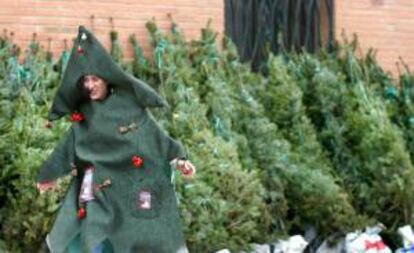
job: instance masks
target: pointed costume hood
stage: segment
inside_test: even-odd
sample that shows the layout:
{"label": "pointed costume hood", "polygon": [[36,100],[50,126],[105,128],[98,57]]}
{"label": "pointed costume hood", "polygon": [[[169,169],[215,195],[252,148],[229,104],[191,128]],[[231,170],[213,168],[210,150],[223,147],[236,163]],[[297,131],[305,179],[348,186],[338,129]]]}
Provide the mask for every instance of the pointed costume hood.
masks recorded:
{"label": "pointed costume hood", "polygon": [[79,26],[78,35],[73,46],[68,64],[65,71],[60,85],[58,89],[48,116],[49,121],[56,120],[66,115],[76,111],[83,97],[82,91],[79,87],[79,82],[82,76],[87,75],[96,75],[103,79],[113,87],[127,89],[134,93],[137,100],[137,104],[144,108],[147,107],[159,107],[168,106],[165,100],[160,97],[151,87],[144,82],[127,73],[114,61],[110,55],[92,33],[83,26]]}

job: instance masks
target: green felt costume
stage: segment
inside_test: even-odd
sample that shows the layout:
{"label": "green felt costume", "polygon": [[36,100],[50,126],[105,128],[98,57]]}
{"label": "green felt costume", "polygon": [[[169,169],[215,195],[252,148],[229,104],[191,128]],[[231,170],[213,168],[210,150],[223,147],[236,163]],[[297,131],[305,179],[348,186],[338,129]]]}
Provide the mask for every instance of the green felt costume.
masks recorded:
{"label": "green felt costume", "polygon": [[[69,244],[76,238],[79,242],[82,253],[92,253],[97,244],[110,242],[115,253],[128,253],[132,252],[153,253],[187,252],[181,226],[176,197],[171,180],[171,167],[169,163],[172,159],[186,155],[181,145],[170,137],[159,127],[147,108],[167,106],[165,101],[148,85],[123,71],[115,62],[90,31],[81,26],[62,81],[54,100],[48,119],[52,121],[75,112],[82,113],[85,117],[81,121],[75,122],[43,165],[38,176],[38,182],[42,183],[54,180],[69,173],[74,167],[78,173],[73,179],[55,222],[47,240],[52,253],[67,252]],[[80,78],[87,74],[93,74],[106,80],[111,90],[106,99],[101,101],[85,101],[79,86]],[[93,181],[95,199],[86,204],[87,216],[81,220],[77,213],[80,207],[79,192],[85,168],[91,165],[95,167]],[[140,206],[143,194],[150,194],[150,208]],[[143,162],[140,166],[133,162],[133,156],[142,158]],[[111,184],[100,187],[109,180]]]}

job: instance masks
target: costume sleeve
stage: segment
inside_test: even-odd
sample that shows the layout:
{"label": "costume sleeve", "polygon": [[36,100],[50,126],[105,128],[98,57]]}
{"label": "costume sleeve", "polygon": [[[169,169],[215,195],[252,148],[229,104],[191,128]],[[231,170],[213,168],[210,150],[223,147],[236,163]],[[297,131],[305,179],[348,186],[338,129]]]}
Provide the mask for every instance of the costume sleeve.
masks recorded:
{"label": "costume sleeve", "polygon": [[37,179],[38,183],[53,181],[67,174],[71,171],[71,165],[74,161],[74,133],[71,127],[66,133],[64,137],[60,140],[58,144],[51,154],[46,160],[41,167]]}
{"label": "costume sleeve", "polygon": [[170,161],[176,158],[182,158],[186,159],[187,157],[187,155],[181,143],[173,139],[169,136],[167,136],[168,142],[168,152],[167,150],[168,156],[168,160]]}

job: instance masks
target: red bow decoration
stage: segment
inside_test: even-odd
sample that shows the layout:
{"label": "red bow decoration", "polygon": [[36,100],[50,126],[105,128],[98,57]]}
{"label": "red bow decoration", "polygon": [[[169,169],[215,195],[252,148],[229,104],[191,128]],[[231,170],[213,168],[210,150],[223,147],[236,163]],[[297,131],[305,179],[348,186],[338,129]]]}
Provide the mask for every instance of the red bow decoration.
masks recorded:
{"label": "red bow decoration", "polygon": [[85,218],[87,213],[86,214],[86,209],[82,207],[82,209],[81,207],[78,211],[78,218],[81,219]]}
{"label": "red bow decoration", "polygon": [[144,161],[143,158],[140,157],[136,155],[135,154],[132,158],[133,165],[138,168],[142,166]]}
{"label": "red bow decoration", "polygon": [[365,240],[365,249],[374,249],[381,250],[386,248],[386,246],[382,240],[380,241],[372,242]]}
{"label": "red bow decoration", "polygon": [[76,122],[80,122],[84,120],[85,118],[83,114],[78,112],[73,112],[75,113],[72,113],[71,117],[71,121]]}

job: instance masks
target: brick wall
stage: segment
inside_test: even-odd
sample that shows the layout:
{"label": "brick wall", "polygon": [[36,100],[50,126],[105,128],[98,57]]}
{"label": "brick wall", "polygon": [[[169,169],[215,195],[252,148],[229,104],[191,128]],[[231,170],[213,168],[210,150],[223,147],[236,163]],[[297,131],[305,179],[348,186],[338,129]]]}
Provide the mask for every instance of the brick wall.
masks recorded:
{"label": "brick wall", "polygon": [[[154,17],[161,28],[168,29],[171,22],[166,14],[170,14],[179,25],[188,39],[199,37],[200,29],[205,26],[210,18],[212,19],[212,27],[222,34],[224,27],[224,6],[222,0],[123,0],[97,0],[87,1],[81,0],[77,1],[69,0],[0,0],[0,29],[6,29],[14,32],[14,41],[25,49],[32,38],[32,33],[37,33],[38,39],[45,48],[48,44],[48,39],[51,38],[51,47],[55,57],[63,50],[65,37],[69,41],[77,35],[77,27],[82,24],[89,28],[93,25],[96,36],[109,48],[109,32],[111,28],[110,18],[112,17],[114,27],[119,33],[121,42],[124,47],[124,52],[127,57],[132,57],[132,48],[128,42],[128,35],[135,33],[140,43],[144,46],[144,50],[148,51],[149,46],[148,39],[148,34],[145,27],[146,22]],[[93,14],[93,23],[91,18]]]}
{"label": "brick wall", "polygon": [[[131,56],[132,50],[127,40],[129,35],[133,33],[137,34],[139,40],[147,51],[149,46],[144,22],[154,17],[162,28],[168,28],[170,22],[166,14],[170,13],[189,39],[198,37],[200,28],[206,24],[210,17],[213,21],[211,26],[222,34],[224,29],[224,0],[118,0],[114,1],[104,0],[80,1],[66,0],[0,0],[0,29],[5,28],[15,33],[15,42],[24,47],[29,43],[34,32],[38,33],[38,38],[45,47],[49,38],[53,38],[51,44],[55,57],[63,48],[63,39],[70,39],[76,35],[77,26],[81,24],[91,27],[91,15],[94,15],[94,24],[96,35],[106,46],[110,45],[108,33],[111,27],[110,16],[114,19],[113,23],[116,30],[120,31],[120,37],[126,56]],[[354,33],[358,34],[361,44],[364,49],[371,47],[377,48],[380,62],[388,70],[397,73],[395,63],[401,55],[407,63],[414,68],[414,0],[336,0],[336,30],[339,37],[343,29],[349,37]]]}
{"label": "brick wall", "polygon": [[399,56],[403,57],[404,61],[414,70],[414,0],[336,0],[336,32],[338,39],[343,29],[350,38],[354,32],[358,35],[360,43],[365,50],[370,47],[376,48],[378,51],[377,55],[381,64],[384,68],[397,74],[397,69],[395,64],[398,60]]}

